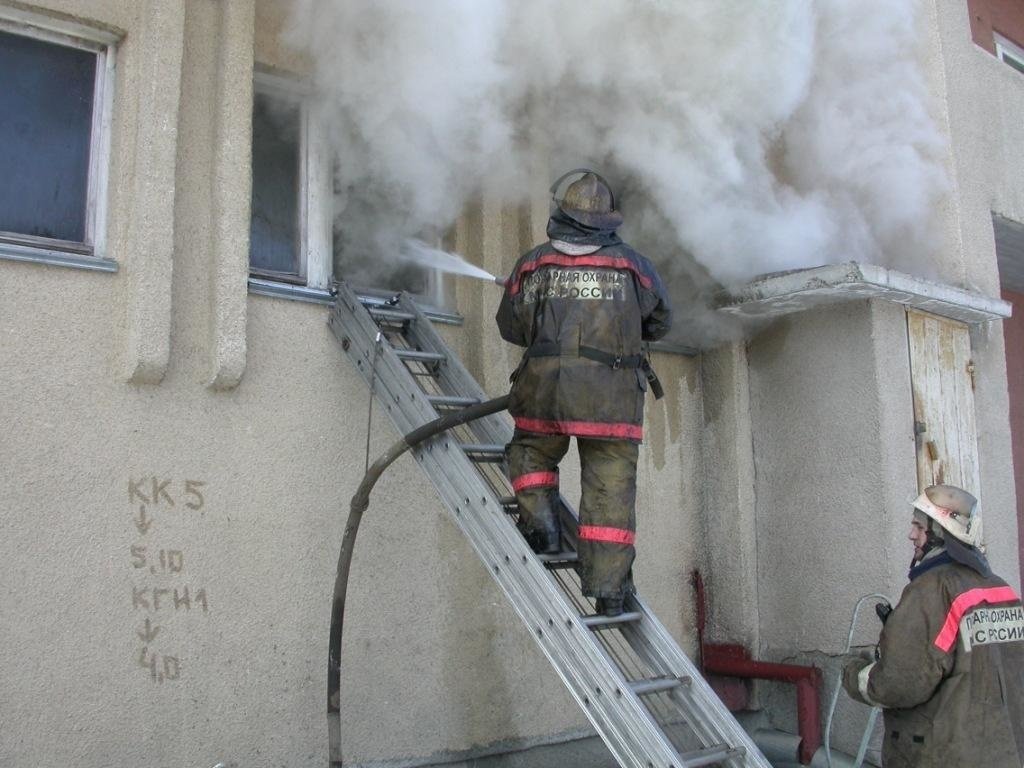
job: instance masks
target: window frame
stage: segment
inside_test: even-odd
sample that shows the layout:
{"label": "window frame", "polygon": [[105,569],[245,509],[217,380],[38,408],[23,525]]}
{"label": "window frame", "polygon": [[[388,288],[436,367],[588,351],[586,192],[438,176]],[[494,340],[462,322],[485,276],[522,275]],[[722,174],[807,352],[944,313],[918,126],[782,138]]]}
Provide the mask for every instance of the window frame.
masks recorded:
{"label": "window frame", "polygon": [[1024,48],[1011,40],[996,32],[993,33],[997,58],[1004,63],[1010,66],[1024,76]]}
{"label": "window frame", "polygon": [[84,238],[82,242],[71,241],[0,231],[0,259],[40,262],[55,265],[110,272],[117,272],[117,262],[107,256],[107,234],[113,101],[116,73],[117,46],[121,38],[113,32],[10,7],[0,7],[0,31],[45,42],[87,51],[96,55],[92,120],[90,125],[89,158],[86,193]]}
{"label": "window frame", "polygon": [[312,99],[312,89],[303,81],[257,66],[253,79],[254,104],[257,94],[268,96],[298,107],[299,116],[298,153],[298,169],[299,181],[297,218],[299,273],[286,273],[249,267],[250,286],[267,284],[293,286],[297,289],[328,292],[330,286],[331,270],[332,218],[330,208],[333,200],[331,168],[321,113]]}

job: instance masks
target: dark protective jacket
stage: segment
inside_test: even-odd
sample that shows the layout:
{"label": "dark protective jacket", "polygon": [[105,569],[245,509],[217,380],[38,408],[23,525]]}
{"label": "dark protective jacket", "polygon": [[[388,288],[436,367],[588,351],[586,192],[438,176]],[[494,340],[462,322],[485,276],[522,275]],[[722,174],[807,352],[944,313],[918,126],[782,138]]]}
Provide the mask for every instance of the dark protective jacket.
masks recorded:
{"label": "dark protective jacket", "polygon": [[863,660],[849,664],[844,671],[844,688],[856,700],[884,707],[883,765],[887,768],[1020,768],[1024,762],[1024,608],[1012,588],[995,575],[983,576],[942,553],[911,570],[912,579],[882,629],[877,663]]}
{"label": "dark protective jacket", "polygon": [[528,349],[514,375],[509,409],[519,430],[545,434],[564,434],[595,438],[641,440],[644,396],[647,386],[642,341],[659,339],[669,330],[671,312],[665,287],[650,261],[617,239],[591,254],[569,255],[556,250],[548,241],[520,257],[506,285],[496,318],[503,339]]}

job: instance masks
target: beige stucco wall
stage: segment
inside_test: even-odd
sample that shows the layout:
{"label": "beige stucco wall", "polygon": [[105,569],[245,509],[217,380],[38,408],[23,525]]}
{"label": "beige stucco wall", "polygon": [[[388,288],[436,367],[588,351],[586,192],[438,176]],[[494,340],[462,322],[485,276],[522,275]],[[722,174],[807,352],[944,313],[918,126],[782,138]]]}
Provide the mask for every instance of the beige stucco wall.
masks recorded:
{"label": "beige stucco wall", "polygon": [[[0,680],[0,765],[149,766],[323,766],[326,762],[325,676],[330,594],[348,499],[363,471],[367,391],[327,331],[325,307],[246,294],[249,187],[248,151],[253,59],[289,70],[302,65],[275,43],[282,4],[244,1],[76,2],[32,3],[122,30],[115,101],[108,255],[121,265],[115,275],[0,260],[0,412],[3,416],[0,492]],[[343,721],[346,761],[417,759],[489,745],[563,738],[586,724],[412,462],[405,459],[381,481],[359,537],[347,616]],[[690,647],[693,621],[687,574],[698,558],[701,456],[691,442],[701,425],[699,360],[658,356],[668,396],[649,408],[648,444],[641,454],[638,585],[668,627]],[[502,392],[515,357],[492,328],[497,288],[459,281],[447,287],[466,323],[444,331],[493,395]],[[483,204],[460,225],[470,256],[500,272],[536,233],[547,206],[512,213]],[[379,452],[397,437],[377,411],[371,452]]]}
{"label": "beige stucco wall", "polygon": [[[905,541],[908,499],[916,486],[915,449],[905,313],[901,306],[885,302],[858,301],[784,317],[749,341],[748,350],[754,473],[759,653],[766,660],[819,666],[824,673],[824,707],[834,690],[856,601],[862,596],[879,592],[897,599],[905,583],[911,553]],[[835,747],[854,755],[868,711],[842,695],[832,741]],[[791,685],[761,684],[758,692],[776,727],[796,731],[795,691]],[[863,608],[854,642],[860,646],[875,643],[879,629],[871,601]]]}
{"label": "beige stucco wall", "polygon": [[[999,296],[999,281],[991,216],[993,212],[1024,222],[1024,159],[1018,149],[1024,145],[1024,77],[972,42],[968,10],[959,4],[935,2],[933,18],[941,49],[933,54],[932,65],[947,112],[951,147],[953,188],[951,217],[956,221],[958,237],[946,247],[959,256],[960,275],[947,275],[948,281],[970,287],[992,296]],[[1019,584],[1016,544],[1015,498],[1010,440],[1004,342],[1001,324],[995,323],[973,329],[972,346],[977,371],[975,392],[981,481],[980,495],[993,565],[1010,583]]]}
{"label": "beige stucco wall", "polygon": [[[910,559],[902,556],[899,525],[889,527],[915,488],[913,417],[905,330],[900,334],[903,311],[899,306],[864,301],[813,311],[781,320],[752,341],[749,352],[755,465],[757,470],[757,511],[759,595],[761,602],[761,643],[768,653],[797,649],[841,651],[855,597],[872,591],[897,592],[906,576],[899,571]],[[903,406],[900,413],[887,413],[881,395],[890,388],[899,389]],[[902,442],[902,455],[891,457],[882,449],[891,438]],[[895,489],[889,481],[895,468]],[[882,337],[890,343],[875,344]]]}
{"label": "beige stucco wall", "polygon": [[758,544],[750,382],[746,343],[736,343],[702,354],[702,393],[703,417],[701,445],[705,457],[702,490],[702,535],[705,569],[703,574],[708,592],[707,639],[712,642],[740,643],[753,650],[760,647],[758,567]]}

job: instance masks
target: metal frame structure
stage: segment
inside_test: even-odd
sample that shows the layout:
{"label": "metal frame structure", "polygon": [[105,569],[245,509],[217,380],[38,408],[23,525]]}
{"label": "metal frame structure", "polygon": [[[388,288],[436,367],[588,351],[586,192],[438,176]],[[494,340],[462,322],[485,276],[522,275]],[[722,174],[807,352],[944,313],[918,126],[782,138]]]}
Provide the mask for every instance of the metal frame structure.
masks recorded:
{"label": "metal frame structure", "polygon": [[[581,594],[576,571],[577,514],[562,498],[559,503],[563,526],[563,551],[554,555],[534,555],[514,524],[517,513],[504,465],[504,447],[513,434],[510,419],[497,412],[420,442],[411,452],[438,491],[448,510],[551,664],[620,765],[629,768],[694,768],[717,765],[727,768],[771,768],[769,763],[639,596],[629,596],[624,614],[613,618],[595,614],[592,601]],[[346,354],[372,387],[378,402],[401,434],[408,434],[439,418],[441,414],[487,400],[486,395],[411,299],[402,293],[388,305],[367,305],[342,282],[328,324]],[[341,766],[341,617],[329,648],[328,715],[331,767]],[[344,606],[344,584],[335,592],[335,606]]]}

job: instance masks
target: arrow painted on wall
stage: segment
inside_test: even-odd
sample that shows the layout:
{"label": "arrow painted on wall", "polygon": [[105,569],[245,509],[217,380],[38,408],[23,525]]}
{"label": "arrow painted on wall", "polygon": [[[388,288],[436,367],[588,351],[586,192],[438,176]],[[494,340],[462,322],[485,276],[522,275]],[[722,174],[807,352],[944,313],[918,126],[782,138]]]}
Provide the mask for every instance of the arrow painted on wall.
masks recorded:
{"label": "arrow painted on wall", "polygon": [[144,629],[142,631],[138,631],[137,634],[144,643],[150,643],[155,639],[160,629],[160,626],[152,626],[149,617],[145,621]]}
{"label": "arrow painted on wall", "polygon": [[133,519],[136,527],[140,534],[143,534],[147,533],[152,524],[152,519],[147,516],[145,506],[140,506],[139,517]]}

